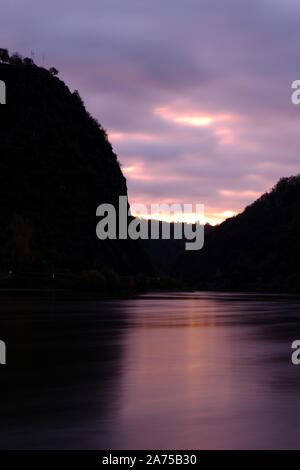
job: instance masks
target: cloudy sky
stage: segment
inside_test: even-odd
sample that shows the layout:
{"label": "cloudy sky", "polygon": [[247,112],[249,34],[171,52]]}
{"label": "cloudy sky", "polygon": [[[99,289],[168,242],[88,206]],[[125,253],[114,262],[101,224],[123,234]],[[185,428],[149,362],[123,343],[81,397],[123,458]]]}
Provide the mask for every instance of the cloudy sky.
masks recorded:
{"label": "cloudy sky", "polygon": [[36,64],[59,68],[59,77],[68,84],[71,90],[78,89],[88,109],[106,129],[127,178],[130,202],[147,204],[167,202],[204,203],[206,219],[214,223],[235,212],[240,211],[263,192],[270,189],[279,178],[300,172],[300,107],[291,104],[291,83],[300,77],[300,1],[293,0],[54,0],[50,2],[27,0],[2,0],[0,8],[0,46],[30,56],[33,51]]}

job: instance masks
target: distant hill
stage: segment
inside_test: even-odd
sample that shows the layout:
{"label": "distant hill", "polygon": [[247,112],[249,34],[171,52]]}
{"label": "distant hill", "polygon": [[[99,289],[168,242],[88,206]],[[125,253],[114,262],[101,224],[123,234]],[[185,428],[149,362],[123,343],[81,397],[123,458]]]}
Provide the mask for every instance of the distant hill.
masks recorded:
{"label": "distant hill", "polygon": [[[174,276],[174,269],[175,263],[179,255],[183,254],[185,251],[185,243],[189,241],[184,237],[181,239],[174,238],[174,229],[175,225],[182,225],[179,223],[171,223],[159,221],[159,239],[147,239],[141,240],[142,245],[148,255],[155,270],[157,276]],[[170,239],[163,239],[162,234],[164,229],[170,232]],[[204,228],[204,233],[207,234],[213,227],[208,224],[206,224]],[[147,225],[148,223],[148,233],[150,233],[150,228],[151,220],[147,221],[142,222]],[[184,236],[184,225],[183,223],[182,232]],[[193,231],[195,231],[195,227],[193,224]]]}
{"label": "distant hill", "polygon": [[185,252],[176,260],[175,274],[181,279],[187,280],[193,287],[203,289],[248,290],[291,291],[300,292],[300,175],[292,177],[282,178],[271,191],[263,195],[240,214],[223,222],[212,230],[206,235],[203,249],[197,252]]}
{"label": "distant hill", "polygon": [[5,81],[7,89],[7,104],[0,107],[1,118],[0,137],[0,205],[1,220],[0,243],[0,271],[74,271],[109,267],[120,273],[146,273],[151,269],[139,241],[123,240],[100,241],[96,236],[96,209],[100,203],[111,203],[118,207],[118,196],[127,194],[126,181],[121,171],[119,163],[105,132],[99,123],[87,112],[77,91],[71,93],[68,87],[57,76],[57,70],[53,69],[49,71],[32,63],[31,59],[22,60],[17,54],[9,59],[1,51],[0,58],[0,80]]}

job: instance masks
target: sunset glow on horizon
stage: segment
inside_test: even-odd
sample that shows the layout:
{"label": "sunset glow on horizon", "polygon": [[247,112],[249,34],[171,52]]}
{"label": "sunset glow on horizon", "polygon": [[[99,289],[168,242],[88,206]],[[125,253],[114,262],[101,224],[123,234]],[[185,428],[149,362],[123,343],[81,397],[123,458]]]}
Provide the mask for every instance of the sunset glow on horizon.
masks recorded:
{"label": "sunset glow on horizon", "polygon": [[[205,210],[203,216],[194,212],[189,214],[182,212],[178,212],[167,214],[163,212],[149,213],[142,213],[133,209],[135,208],[131,209],[131,214],[136,217],[143,219],[150,220],[157,220],[171,223],[174,222],[188,223],[192,224],[199,223],[204,225],[208,223],[213,226],[217,225],[221,223],[228,218],[234,217],[238,212],[228,210],[218,213],[219,212],[206,213]],[[164,204],[163,202],[160,204]]]}

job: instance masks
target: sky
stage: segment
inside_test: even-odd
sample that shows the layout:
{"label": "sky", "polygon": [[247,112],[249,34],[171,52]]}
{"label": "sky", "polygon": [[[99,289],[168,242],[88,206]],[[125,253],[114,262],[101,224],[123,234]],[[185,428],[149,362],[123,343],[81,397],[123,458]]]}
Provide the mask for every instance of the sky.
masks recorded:
{"label": "sky", "polygon": [[0,46],[33,58],[38,65],[57,68],[61,79],[73,90],[78,89],[88,110],[106,130],[126,176],[130,203],[142,203],[148,205],[155,203],[204,204],[204,220],[214,224],[242,210],[264,192],[270,190],[280,177],[293,175],[300,172],[299,146],[300,142],[300,107],[291,104],[291,83],[300,77],[300,2],[295,0],[68,0],[36,1],[2,0],[0,7]]}

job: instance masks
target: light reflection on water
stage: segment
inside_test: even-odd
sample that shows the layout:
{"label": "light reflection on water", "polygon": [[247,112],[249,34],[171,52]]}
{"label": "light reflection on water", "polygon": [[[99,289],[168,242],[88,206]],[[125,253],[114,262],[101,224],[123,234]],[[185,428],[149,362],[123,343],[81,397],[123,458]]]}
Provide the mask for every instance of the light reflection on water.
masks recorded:
{"label": "light reflection on water", "polygon": [[300,299],[294,296],[214,293],[169,293],[165,294],[148,294],[132,300],[98,301],[47,296],[35,298],[27,296],[1,298],[0,338],[7,342],[7,366],[0,366],[0,448],[188,449],[241,448],[300,448],[300,408],[297,403],[300,390],[300,368],[291,364],[291,344],[294,339],[300,339]]}

